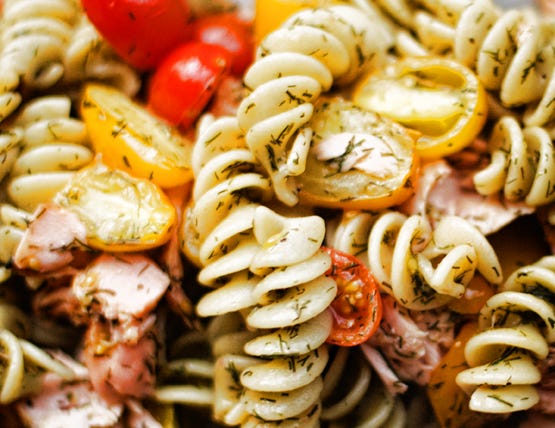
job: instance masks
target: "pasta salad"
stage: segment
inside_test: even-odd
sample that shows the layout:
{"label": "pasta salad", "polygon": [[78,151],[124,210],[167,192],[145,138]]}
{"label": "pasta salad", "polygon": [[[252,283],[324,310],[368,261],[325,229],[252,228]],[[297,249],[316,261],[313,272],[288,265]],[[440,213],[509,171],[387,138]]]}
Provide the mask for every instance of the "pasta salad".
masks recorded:
{"label": "pasta salad", "polygon": [[553,1],[517,4],[480,0],[147,0],[3,0],[0,4],[0,183],[0,419],[5,427],[291,427],[520,427],[555,427],[555,19]]}

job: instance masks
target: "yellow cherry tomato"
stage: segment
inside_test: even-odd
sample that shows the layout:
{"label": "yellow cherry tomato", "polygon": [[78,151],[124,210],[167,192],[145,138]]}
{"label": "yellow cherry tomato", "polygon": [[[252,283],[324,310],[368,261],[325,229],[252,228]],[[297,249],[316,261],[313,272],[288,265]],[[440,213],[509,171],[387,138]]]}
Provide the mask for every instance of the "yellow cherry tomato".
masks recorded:
{"label": "yellow cherry tomato", "polygon": [[450,59],[435,57],[407,58],[390,64],[378,71],[371,73],[358,84],[354,91],[353,98],[354,103],[362,107],[389,117],[420,134],[416,142],[416,149],[421,158],[430,159],[439,158],[459,151],[473,142],[484,126],[487,116],[487,102],[485,89],[475,74],[468,68]]}
{"label": "yellow cherry tomato", "polygon": [[174,129],[150,112],[144,107],[116,89],[95,83],[86,85],[80,108],[81,115],[87,127],[94,150],[102,155],[102,160],[106,165],[123,170],[136,177],[148,179],[164,188],[179,186],[193,179],[191,164],[192,143]]}
{"label": "yellow cherry tomato", "polygon": [[255,42],[258,44],[266,35],[280,27],[285,20],[295,13],[306,8],[313,7],[332,2],[331,0],[256,0],[255,6],[254,29]]}
{"label": "yellow cherry tomato", "polygon": [[470,322],[462,326],[462,327],[449,351],[443,357],[436,368],[432,371],[427,387],[427,394],[439,425],[444,428],[483,427],[483,415],[477,413],[470,410],[468,404],[469,400],[469,396],[456,384],[455,379],[458,373],[468,368],[464,355],[464,349],[467,342],[477,331],[477,322]]}
{"label": "yellow cherry tomato", "polygon": [[466,288],[465,292],[461,298],[453,300],[446,306],[453,311],[462,314],[478,314],[487,301],[495,292],[495,291],[491,284],[481,275],[477,274],[472,279]]}
{"label": "yellow cherry tomato", "polygon": [[69,182],[54,198],[55,203],[74,212],[86,227],[87,233],[87,245],[95,249],[112,252],[129,251],[141,251],[157,247],[163,244],[170,238],[171,230],[176,222],[176,211],[169,199],[159,187],[147,180],[134,177],[121,170],[109,168],[101,163],[96,163],[77,172]]}
{"label": "yellow cherry tomato", "polygon": [[313,135],[304,173],[296,177],[299,190],[299,200],[305,204],[332,208],[377,210],[399,204],[411,196],[418,166],[418,159],[415,155],[414,142],[407,130],[393,121],[361,108],[342,98],[336,97],[329,98],[321,97],[315,105],[314,113],[308,125],[313,129]]}

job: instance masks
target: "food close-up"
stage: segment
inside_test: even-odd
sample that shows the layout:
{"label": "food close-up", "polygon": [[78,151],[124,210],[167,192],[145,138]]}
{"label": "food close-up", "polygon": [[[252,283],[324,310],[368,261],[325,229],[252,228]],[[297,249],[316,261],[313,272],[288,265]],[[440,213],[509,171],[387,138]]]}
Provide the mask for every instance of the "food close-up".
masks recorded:
{"label": "food close-up", "polygon": [[0,0],[0,428],[479,428],[555,428],[555,1],[545,0]]}

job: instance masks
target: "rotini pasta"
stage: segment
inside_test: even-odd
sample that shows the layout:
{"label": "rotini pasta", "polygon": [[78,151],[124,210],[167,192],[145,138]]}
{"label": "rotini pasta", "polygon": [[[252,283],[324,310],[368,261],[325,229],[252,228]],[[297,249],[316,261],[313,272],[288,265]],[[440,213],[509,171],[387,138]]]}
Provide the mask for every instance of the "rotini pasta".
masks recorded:
{"label": "rotini pasta", "polygon": [[[326,366],[327,350],[323,345],[331,327],[331,315],[325,311],[337,293],[335,282],[323,275],[330,266],[329,257],[319,249],[324,237],[324,222],[318,216],[298,217],[285,217],[249,198],[248,191],[252,189],[267,193],[271,190],[265,177],[254,171],[260,167],[245,146],[235,118],[221,118],[203,128],[193,155],[193,166],[198,177],[193,192],[193,203],[186,215],[184,230],[196,239],[185,243],[185,252],[195,258],[202,268],[198,276],[200,283],[219,287],[202,297],[197,306],[200,316],[213,316],[243,310],[247,327],[259,331],[259,336],[244,344],[244,352],[249,355],[225,354],[216,361],[215,382],[215,409],[218,418],[227,423],[241,423],[248,427],[255,422],[257,416],[270,421],[281,421],[299,417],[306,421],[306,426],[314,426],[319,412],[318,395],[322,385],[319,376]],[[229,386],[238,384],[225,369],[231,364],[238,368],[240,385],[244,391],[239,402],[229,407],[219,401],[229,399]],[[234,164],[234,177],[225,173]],[[271,358],[265,362],[251,356]],[[282,395],[289,392],[287,401]],[[299,397],[312,397],[300,401]]]}
{"label": "rotini pasta", "polygon": [[[145,162],[145,170],[111,145],[124,141],[128,110],[103,127],[100,146],[88,144],[99,121],[81,121],[72,113],[80,106],[97,106],[84,93],[82,85],[104,80],[146,107],[149,95],[140,88],[154,69],[139,71],[119,58],[90,22],[78,0],[4,0],[0,24],[0,178],[3,184],[0,206],[0,416],[32,427],[46,400],[51,402],[43,421],[70,426],[147,426],[168,428],[186,424],[251,428],[462,427],[469,421],[484,424],[503,420],[515,427],[532,415],[553,418],[555,347],[555,256],[549,255],[504,277],[508,259],[517,257],[498,242],[505,231],[481,231],[468,220],[501,212],[510,220],[537,212],[553,224],[554,182],[555,28],[552,21],[530,8],[504,10],[491,0],[307,0],[303,10],[291,0],[295,13],[257,45],[253,63],[244,76],[223,76],[243,87],[246,97],[220,110],[214,97],[193,129],[175,129],[195,139],[192,157],[184,156],[188,176],[177,187],[173,170],[162,185],[154,180],[154,169],[166,167],[155,156]],[[367,77],[422,59],[410,78],[399,72],[371,95],[388,108],[379,114],[351,101]],[[222,0],[212,3],[190,0],[191,20],[215,13],[215,9],[237,10],[250,20],[255,12],[250,0]],[[451,183],[484,202],[466,217],[453,215]],[[416,147],[420,135],[446,136],[448,150],[426,155]],[[163,217],[154,245],[140,226]],[[52,224],[61,224],[55,247],[41,244]],[[483,107],[473,109],[460,95],[479,92]],[[432,161],[453,172],[441,187]],[[488,212],[487,204],[496,196],[511,203]],[[409,119],[402,126],[384,112],[398,110]],[[100,161],[115,153],[119,163],[105,169]],[[104,213],[107,227],[86,233]],[[465,73],[441,75],[445,68],[462,65]],[[487,87],[490,107],[487,118],[483,91],[476,77]],[[97,192],[91,184],[117,187],[117,192]],[[79,424],[69,416],[78,406],[84,408]],[[44,256],[59,255],[49,264],[35,257],[44,248]],[[363,335],[366,314],[372,318],[372,332]],[[136,260],[146,257],[157,278]],[[479,329],[467,343],[469,329],[478,319]],[[189,320],[173,308],[186,303]],[[460,116],[462,125],[480,117],[462,130],[452,125]],[[75,176],[83,178],[70,188],[64,185]],[[357,201],[362,194],[374,199],[371,204]],[[360,175],[346,174],[355,163]],[[153,187],[153,193],[141,193],[142,185]],[[311,199],[310,184],[321,192]],[[138,120],[151,118],[147,107]],[[70,351],[66,359],[53,348]],[[71,206],[83,216],[68,215]],[[521,237],[509,236],[516,247]],[[285,9],[289,1],[274,0]],[[336,340],[337,330],[349,332]],[[158,197],[164,204],[150,205]]]}
{"label": "rotini pasta", "polygon": [[189,332],[178,338],[176,342],[180,344],[167,351],[169,359],[160,370],[158,385],[154,393],[154,399],[158,402],[168,404],[178,404],[199,407],[211,407],[214,401],[213,390],[214,363],[206,358],[210,354],[208,339],[205,332],[199,331],[195,332]]}
{"label": "rotini pasta", "polygon": [[21,152],[12,166],[7,186],[7,191],[10,199],[18,208],[31,212],[37,207],[39,203],[51,200],[55,193],[65,185],[74,171],[78,170],[93,160],[93,152],[89,147],[88,134],[82,121],[70,115],[71,103],[70,99],[64,96],[47,96],[34,99],[25,105],[13,122],[13,128],[22,130]]}
{"label": "rotini pasta", "polygon": [[9,403],[40,388],[39,377],[46,371],[50,371],[59,375],[66,380],[72,380],[75,376],[72,370],[51,356],[44,350],[23,339],[19,338],[8,330],[3,329],[0,333],[0,345],[2,348],[2,358],[3,360],[1,378],[0,403],[5,404]]}
{"label": "rotini pasta", "polygon": [[[339,348],[330,360],[329,366],[324,377],[324,388],[321,394],[323,405],[321,416],[322,421],[333,422],[333,427],[400,427],[407,426],[407,412],[399,396],[395,396],[387,390],[379,379],[375,379],[376,375],[358,349]],[[356,377],[352,377],[356,372]],[[345,395],[340,395],[341,391]]]}
{"label": "rotini pasta", "polygon": [[26,211],[18,209],[9,204],[3,204],[0,207],[0,253],[1,273],[0,278],[2,282],[8,279],[11,275],[11,262],[17,246],[22,238],[23,234],[27,227],[27,225],[31,220],[31,214]]}
{"label": "rotini pasta", "polygon": [[[252,92],[242,101],[237,114],[240,127],[244,130],[248,147],[267,172],[278,199],[290,206],[297,204],[295,182],[290,177],[301,174],[304,170],[312,133],[306,125],[312,115],[313,103],[321,93],[330,89],[333,84],[347,84],[363,72],[383,61],[388,45],[388,37],[380,37],[386,33],[379,21],[372,22],[368,16],[355,8],[347,6],[332,6],[327,8],[308,9],[295,14],[279,29],[268,35],[261,43],[257,52],[257,59],[245,75],[244,82]],[[377,28],[370,33],[369,27]]]}
{"label": "rotini pasta", "polygon": [[487,195],[502,192],[505,199],[512,201],[524,201],[527,205],[534,206],[550,204],[555,198],[555,150],[552,142],[546,130],[537,126],[521,128],[517,120],[509,116],[505,116],[496,122],[489,139],[488,146],[491,156],[491,163],[485,168],[475,174],[473,178],[476,189],[480,194]]}
{"label": "rotini pasta", "polygon": [[539,397],[534,386],[542,378],[536,363],[537,359],[545,359],[549,353],[548,346],[555,341],[553,295],[555,280],[555,260],[553,256],[546,256],[535,263],[518,269],[510,275],[500,288],[500,291],[489,299],[481,311],[479,319],[479,332],[469,340],[465,348],[465,357],[470,368],[457,375],[457,383],[471,395],[470,408],[478,412],[495,413],[508,413],[528,409],[539,402]]}
{"label": "rotini pasta", "polygon": [[131,97],[136,95],[141,87],[141,83],[138,72],[120,59],[100,36],[97,31],[84,14],[81,15],[78,22],[74,27],[69,41],[65,50],[63,59],[64,73],[61,84],[75,86],[86,80],[102,81],[120,89],[125,94]]}
{"label": "rotini pasta", "polygon": [[71,37],[72,26],[76,23],[79,13],[79,4],[73,0],[41,0],[37,1],[19,0],[8,0],[3,2],[2,15],[3,27],[0,35],[2,42],[2,48],[0,52],[0,67],[1,71],[0,82],[2,97],[0,118],[4,119],[14,111],[22,100],[19,90],[20,83],[31,89],[44,89],[52,86],[60,80],[64,72],[63,64],[65,49]]}
{"label": "rotini pasta", "polygon": [[463,294],[466,286],[476,272],[480,272],[491,284],[498,284],[502,279],[501,267],[494,250],[483,235],[475,228],[461,218],[454,216],[443,217],[433,229],[425,217],[418,215],[407,217],[400,213],[392,212],[383,214],[375,223],[369,235],[368,247],[369,263],[371,269],[386,291],[395,297],[398,302],[408,308],[422,310],[441,306],[453,298],[460,298]]}
{"label": "rotini pasta", "polygon": [[401,55],[446,55],[454,57],[457,61],[474,69],[485,87],[493,94],[492,101],[512,110],[511,114],[518,115],[514,107],[526,106],[525,113],[520,116],[527,126],[552,126],[554,108],[555,84],[554,70],[555,58],[553,54],[554,32],[553,23],[530,8],[503,10],[490,0],[474,0],[469,2],[455,1],[427,1],[411,2],[380,1],[376,2],[395,20],[403,25],[396,37],[396,47]]}

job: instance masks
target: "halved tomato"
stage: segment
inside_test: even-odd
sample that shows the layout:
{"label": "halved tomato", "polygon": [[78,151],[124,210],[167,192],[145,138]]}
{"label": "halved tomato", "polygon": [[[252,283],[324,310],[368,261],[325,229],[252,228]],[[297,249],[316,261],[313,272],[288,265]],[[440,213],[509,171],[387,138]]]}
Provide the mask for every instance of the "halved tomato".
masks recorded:
{"label": "halved tomato", "polygon": [[136,178],[118,169],[111,169],[99,162],[78,171],[69,182],[54,198],[55,203],[74,212],[85,226],[86,230],[87,245],[96,249],[113,252],[132,251],[141,251],[160,246],[170,239],[172,228],[176,222],[176,211],[169,199],[160,188],[148,180]]}
{"label": "halved tomato", "polygon": [[299,188],[299,199],[303,204],[334,208],[376,210],[400,204],[413,194],[418,161],[415,152],[414,141],[407,130],[393,121],[361,108],[342,98],[336,97],[330,98],[320,97],[308,125],[313,129],[312,145],[308,155],[305,171],[296,178]]}
{"label": "halved tomato", "polygon": [[382,317],[382,303],[378,284],[366,266],[354,256],[332,248],[323,248],[331,256],[332,266],[325,274],[334,279],[338,287],[338,292],[330,307],[334,319],[332,331],[326,342],[341,346],[355,346],[368,340],[377,329]]}
{"label": "halved tomato", "polygon": [[407,58],[394,62],[378,71],[370,73],[355,89],[353,99],[354,103],[369,110],[391,118],[406,127],[420,134],[416,141],[416,150],[422,158],[432,159],[452,154],[471,144],[481,131],[487,118],[487,104],[486,91],[476,75],[467,67],[451,59],[435,57]]}
{"label": "halved tomato", "polygon": [[179,186],[192,180],[191,157],[193,144],[176,130],[157,117],[144,106],[134,101],[118,90],[112,87],[91,83],[86,86],[80,108],[81,115],[86,125],[95,152],[102,154],[102,161],[107,165],[127,172],[136,177],[148,179],[164,188]]}

